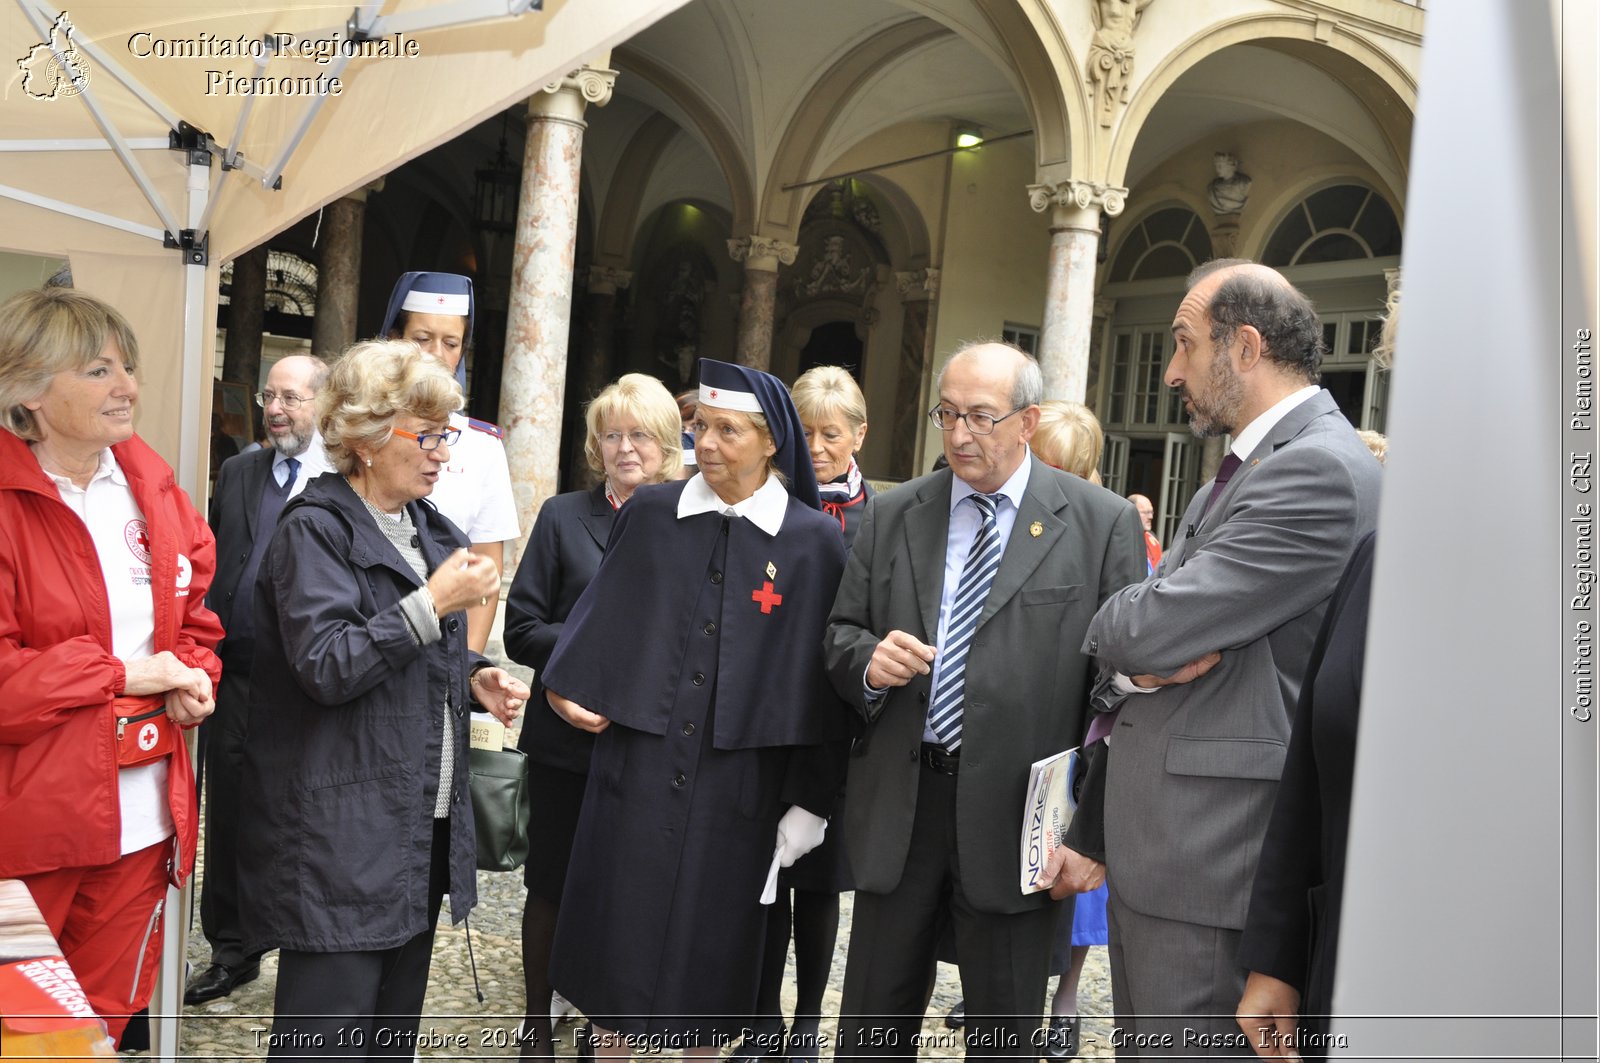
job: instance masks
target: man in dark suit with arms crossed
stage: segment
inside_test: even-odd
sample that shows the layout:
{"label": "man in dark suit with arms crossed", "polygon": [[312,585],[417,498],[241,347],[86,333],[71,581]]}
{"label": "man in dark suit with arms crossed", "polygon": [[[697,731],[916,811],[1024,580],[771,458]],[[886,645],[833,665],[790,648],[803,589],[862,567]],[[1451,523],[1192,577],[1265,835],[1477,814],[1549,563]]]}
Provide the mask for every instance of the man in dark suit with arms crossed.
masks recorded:
{"label": "man in dark suit with arms crossed", "polygon": [[959,349],[941,373],[933,416],[951,466],[872,499],[854,544],[825,636],[825,659],[834,687],[866,722],[849,769],[845,840],[857,886],[837,1055],[913,1057],[943,928],[953,928],[967,1007],[966,1047],[972,1055],[1036,1055],[1053,926],[1059,910],[1044,893],[1023,895],[1018,847],[1030,764],[1080,742],[1091,668],[1078,647],[1099,602],[1146,571],[1141,531],[1133,506],[1101,488],[1032,459],[1027,444],[1038,422],[1043,380],[1036,362],[1008,344],[980,343]]}
{"label": "man in dark suit with arms crossed", "polygon": [[1357,540],[1375,525],[1380,469],[1328,393],[1318,387],[1323,330],[1310,302],[1272,269],[1241,260],[1220,260],[1196,269],[1173,323],[1174,353],[1164,380],[1181,391],[1194,435],[1234,437],[1215,481],[1200,488],[1184,517],[1183,530],[1153,576],[1110,597],[1095,617],[1083,647],[1103,664],[1090,737],[1109,734],[1109,747],[1090,776],[1091,796],[1103,785],[1103,827],[1089,800],[1072,823],[1057,891],[1093,886],[1104,869],[1088,858],[1104,859],[1110,885],[1110,956],[1120,1055],[1250,1054],[1232,1017],[1245,980],[1235,956],[1260,848],[1285,754],[1292,713],[1323,612]]}

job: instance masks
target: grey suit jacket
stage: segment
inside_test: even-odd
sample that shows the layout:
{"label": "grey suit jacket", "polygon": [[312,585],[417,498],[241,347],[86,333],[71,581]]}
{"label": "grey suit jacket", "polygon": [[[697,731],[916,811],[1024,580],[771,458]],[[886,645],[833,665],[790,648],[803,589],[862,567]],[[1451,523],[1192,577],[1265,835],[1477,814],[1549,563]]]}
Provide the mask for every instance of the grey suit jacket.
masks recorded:
{"label": "grey suit jacket", "polygon": [[[1202,486],[1185,515],[1186,535],[1171,547],[1155,575],[1110,597],[1091,623],[1084,650],[1100,658],[1106,672],[1167,675],[1210,651],[1222,650],[1222,660],[1210,673],[1191,683],[1123,697],[1106,760],[1104,822],[1107,869],[1121,899],[1138,912],[1208,926],[1242,929],[1259,852],[1285,756],[1293,709],[1324,611],[1357,540],[1375,526],[1381,470],[1325,389],[1288,413],[1245,461],[1202,521],[1200,516],[1212,484]],[[1068,841],[1076,842],[1088,825],[1078,822]]]}
{"label": "grey suit jacket", "polygon": [[[1079,743],[1086,725],[1086,702],[1093,669],[1079,647],[1099,602],[1145,572],[1142,530],[1132,506],[1110,492],[1031,459],[1028,486],[969,653],[957,809],[957,848],[967,899],[984,912],[1016,913],[1047,903],[1048,894],[1022,895],[1018,847],[1030,763]],[[844,837],[858,888],[883,894],[897,888],[905,866],[920,774],[920,749],[932,676],[921,676],[868,705],[862,681],[873,649],[890,630],[901,629],[932,645],[936,637],[948,533],[952,474],[944,469],[872,498],[856,537],[825,635],[824,658],[835,689],[867,722],[849,765]]]}

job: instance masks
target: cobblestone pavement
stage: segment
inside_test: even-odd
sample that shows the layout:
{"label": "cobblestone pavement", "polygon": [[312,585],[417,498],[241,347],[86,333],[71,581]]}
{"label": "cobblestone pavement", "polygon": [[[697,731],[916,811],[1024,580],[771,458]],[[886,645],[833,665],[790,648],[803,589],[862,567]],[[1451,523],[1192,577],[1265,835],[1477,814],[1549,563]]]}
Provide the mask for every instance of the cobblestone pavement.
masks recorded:
{"label": "cobblestone pavement", "polygon": [[[471,918],[471,957],[464,928],[442,922],[436,938],[419,1051],[425,1059],[514,1057],[511,1039],[521,1016],[523,993],[519,923],[525,894],[521,873],[479,873],[479,903]],[[223,999],[185,1009],[181,1048],[182,1056],[213,1059],[266,1057],[277,969],[277,954],[264,958],[260,978]],[[1104,949],[1092,949],[1080,983],[1079,1008],[1086,1017],[1082,1037],[1082,1057],[1110,1057],[1110,984]],[[923,1032],[922,1058],[957,1058],[963,1054],[960,1035],[943,1027],[943,1016],[961,996],[956,968],[942,963]],[[825,1015],[838,1016],[852,899],[847,893],[842,899],[841,927],[824,1008]],[[189,939],[188,960],[198,970],[209,961],[209,949],[195,918]],[[558,1052],[572,1056],[573,1024],[560,1027]],[[785,983],[784,1009],[792,1009],[794,976],[792,953]],[[484,1000],[481,1004],[474,993],[472,968],[474,958]],[[830,1041],[835,1031],[835,1019],[824,1017],[823,1032]],[[490,657],[497,657],[498,645],[490,643]]]}

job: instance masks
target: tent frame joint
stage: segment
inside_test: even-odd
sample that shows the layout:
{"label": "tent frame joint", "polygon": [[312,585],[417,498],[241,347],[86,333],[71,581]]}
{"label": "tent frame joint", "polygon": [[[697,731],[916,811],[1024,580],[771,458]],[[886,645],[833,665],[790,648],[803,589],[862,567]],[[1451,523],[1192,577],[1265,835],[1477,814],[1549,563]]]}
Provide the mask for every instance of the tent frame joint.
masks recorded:
{"label": "tent frame joint", "polygon": [[169,131],[168,145],[170,149],[187,153],[187,165],[196,165],[209,166],[217,147],[211,135],[195,127],[184,121],[180,120],[176,129]]}
{"label": "tent frame joint", "polygon": [[183,229],[175,236],[170,232],[164,233],[163,244],[165,248],[182,250],[186,265],[209,266],[209,232],[201,233],[194,229]]}

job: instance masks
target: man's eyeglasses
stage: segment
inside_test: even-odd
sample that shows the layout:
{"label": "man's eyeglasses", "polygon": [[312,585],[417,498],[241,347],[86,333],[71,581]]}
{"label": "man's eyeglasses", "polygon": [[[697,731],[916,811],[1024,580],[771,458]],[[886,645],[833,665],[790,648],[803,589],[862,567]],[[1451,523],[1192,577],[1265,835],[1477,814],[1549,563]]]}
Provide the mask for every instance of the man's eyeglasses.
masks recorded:
{"label": "man's eyeglasses", "polygon": [[454,446],[461,436],[461,429],[452,427],[441,432],[417,434],[398,429],[392,429],[392,434],[415,440],[423,451],[433,451],[442,443],[448,446]]}
{"label": "man's eyeglasses", "polygon": [[928,413],[931,422],[941,431],[949,432],[954,430],[958,421],[965,420],[969,433],[980,436],[992,434],[997,424],[1027,408],[1021,407],[999,417],[981,412],[960,413],[947,407],[937,406]]}
{"label": "man's eyeglasses", "polygon": [[263,390],[255,393],[253,397],[258,406],[264,408],[276,401],[286,410],[294,410],[298,408],[304,403],[312,401],[312,397],[303,397],[291,392],[279,393],[269,390]]}

